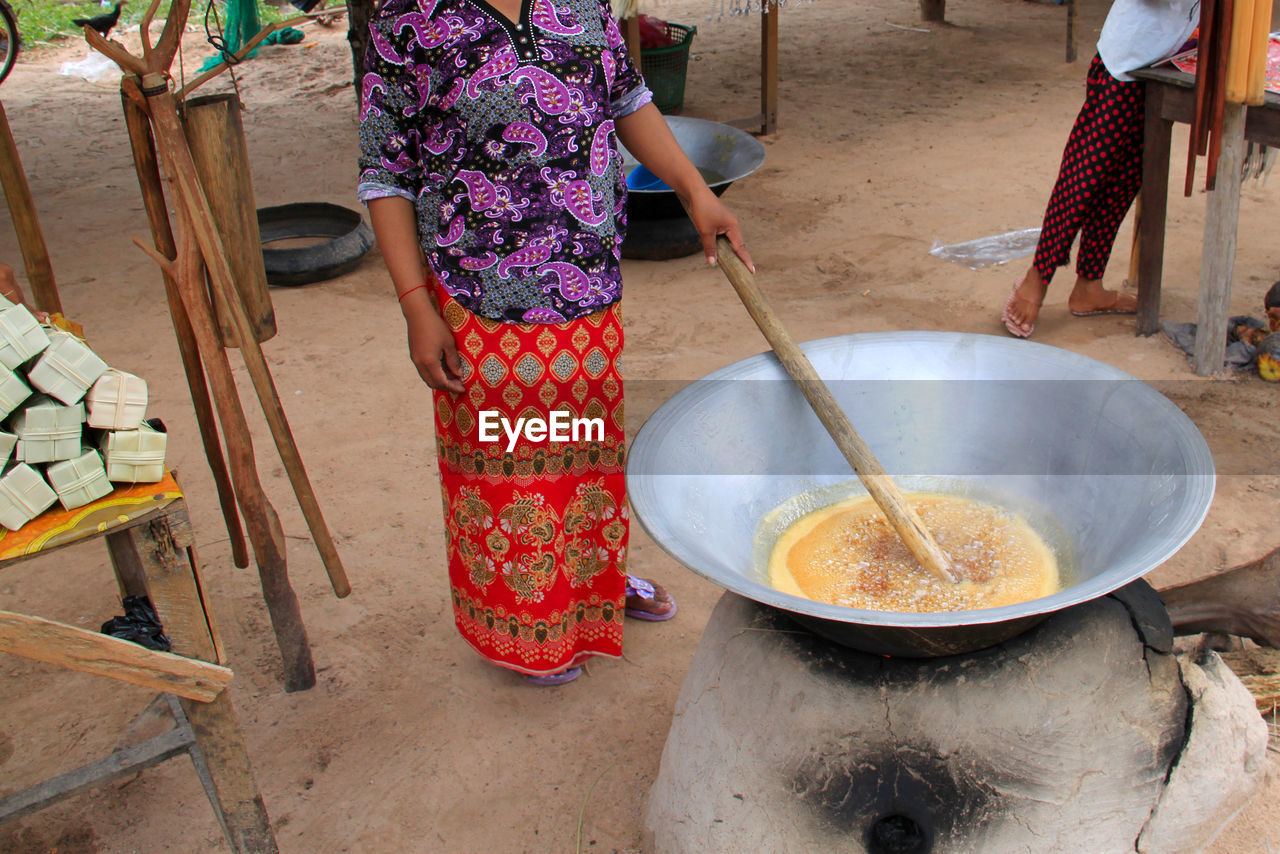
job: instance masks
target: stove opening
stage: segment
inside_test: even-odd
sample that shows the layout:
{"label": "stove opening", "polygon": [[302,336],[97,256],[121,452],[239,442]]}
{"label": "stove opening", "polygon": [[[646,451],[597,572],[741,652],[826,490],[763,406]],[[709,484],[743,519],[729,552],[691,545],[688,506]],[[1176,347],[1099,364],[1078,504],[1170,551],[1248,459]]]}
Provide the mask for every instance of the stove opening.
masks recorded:
{"label": "stove opening", "polygon": [[907,816],[899,814],[891,814],[877,820],[870,825],[867,849],[870,854],[927,854],[931,849],[931,840],[919,823]]}

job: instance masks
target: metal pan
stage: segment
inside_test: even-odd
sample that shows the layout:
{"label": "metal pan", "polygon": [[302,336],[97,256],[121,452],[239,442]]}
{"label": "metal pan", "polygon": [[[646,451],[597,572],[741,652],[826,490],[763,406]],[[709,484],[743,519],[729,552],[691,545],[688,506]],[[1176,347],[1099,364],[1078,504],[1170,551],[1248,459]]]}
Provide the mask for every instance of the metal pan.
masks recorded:
{"label": "metal pan", "polygon": [[993,336],[938,332],[892,332],[842,336],[807,343],[802,348],[881,463],[903,489],[957,493],[1000,504],[1024,515],[1055,551],[1064,575],[1064,589],[1051,596],[1003,608],[943,613],[880,612],[829,605],[785,594],[768,585],[765,564],[773,542],[790,521],[819,506],[863,491],[835,445],[772,353],[747,358],[688,386],[661,406],[638,433],[628,459],[628,493],[635,516],[658,544],[689,569],[724,588],[775,607],[838,642],[881,654],[931,656],[972,651],[1007,640],[1054,611],[1104,595],[1147,573],[1174,554],[1202,523],[1212,499],[1215,469],[1206,443],[1192,422],[1154,388],[1109,365],[1061,349]]}

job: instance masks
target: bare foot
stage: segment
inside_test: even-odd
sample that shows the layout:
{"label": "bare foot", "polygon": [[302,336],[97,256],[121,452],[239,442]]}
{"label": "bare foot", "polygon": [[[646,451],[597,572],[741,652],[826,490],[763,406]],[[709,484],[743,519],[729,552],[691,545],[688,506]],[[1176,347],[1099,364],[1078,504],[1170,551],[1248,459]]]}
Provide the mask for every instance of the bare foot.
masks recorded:
{"label": "bare foot", "polygon": [[1108,290],[1103,288],[1101,279],[1090,279],[1078,278],[1071,294],[1068,299],[1068,308],[1074,316],[1089,316],[1111,314],[1135,314],[1137,309],[1137,300],[1135,296],[1124,292]]}
{"label": "bare foot", "polygon": [[1014,327],[1021,332],[1020,337],[1028,337],[1034,330],[1035,323],[1048,286],[1036,269],[1031,267],[1016,287],[1006,306],[1002,319],[1011,333],[1018,335]]}

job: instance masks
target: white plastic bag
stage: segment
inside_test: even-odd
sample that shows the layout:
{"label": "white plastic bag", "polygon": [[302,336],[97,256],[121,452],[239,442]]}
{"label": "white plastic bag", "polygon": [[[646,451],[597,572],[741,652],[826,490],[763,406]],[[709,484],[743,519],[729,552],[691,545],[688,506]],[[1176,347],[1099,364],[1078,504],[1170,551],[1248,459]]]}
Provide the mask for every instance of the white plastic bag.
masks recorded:
{"label": "white plastic bag", "polygon": [[90,82],[99,82],[107,80],[113,77],[119,77],[121,73],[118,66],[106,56],[90,48],[86,58],[77,62],[67,62],[62,64],[58,73],[65,76],[73,76],[80,77]]}
{"label": "white plastic bag", "polygon": [[1011,260],[1033,254],[1041,232],[1041,228],[1029,228],[944,246],[939,240],[935,239],[929,253],[940,258],[962,264],[976,270],[986,266],[1005,263]]}

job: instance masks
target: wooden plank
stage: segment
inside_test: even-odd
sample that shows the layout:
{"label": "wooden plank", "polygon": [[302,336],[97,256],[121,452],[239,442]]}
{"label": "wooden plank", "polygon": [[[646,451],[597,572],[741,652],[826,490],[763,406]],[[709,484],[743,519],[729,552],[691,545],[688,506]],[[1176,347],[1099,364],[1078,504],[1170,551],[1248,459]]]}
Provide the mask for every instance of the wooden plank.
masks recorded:
{"label": "wooden plank", "polygon": [[237,95],[222,93],[188,100],[183,104],[183,122],[191,155],[223,245],[235,284],[234,293],[228,295],[216,288],[212,290],[215,312],[223,345],[230,347],[240,346],[239,335],[226,300],[238,294],[256,341],[267,341],[276,334],[277,328],[266,277],[246,140]]}
{"label": "wooden plank", "polygon": [[46,245],[39,222],[34,202],[4,108],[0,102],[0,179],[23,257],[34,306],[39,310],[51,313],[61,313],[62,309]]}
{"label": "wooden plank", "polygon": [[182,705],[191,725],[193,734],[207,767],[223,816],[225,829],[235,851],[244,854],[273,854],[278,851],[264,803],[253,778],[247,752],[235,713],[226,692],[206,704],[183,700]]}
{"label": "wooden plank", "polygon": [[1163,104],[1167,87],[1157,83],[1146,85],[1142,189],[1141,193],[1142,215],[1138,221],[1137,231],[1139,248],[1138,273],[1135,282],[1138,294],[1137,334],[1146,336],[1158,332],[1167,208],[1171,142],[1173,123],[1163,117]]}
{"label": "wooden plank", "polygon": [[108,533],[107,537],[112,559],[117,569],[128,568],[130,572],[139,573],[145,581],[146,591],[177,654],[210,662],[221,663],[214,645],[205,608],[187,552],[193,538],[183,502],[177,501],[146,525]]}
{"label": "wooden plank", "polygon": [[1244,141],[1245,107],[1237,104],[1224,104],[1218,175],[1215,190],[1208,194],[1206,209],[1200,283],[1194,368],[1197,375],[1206,376],[1222,372],[1224,367],[1229,301],[1236,248]]}
{"label": "wooden plank", "polygon": [[175,654],[148,649],[131,642],[36,617],[0,610],[0,651],[74,670],[114,679],[154,690],[170,693],[202,702],[209,702],[230,684],[234,674],[227,668]]}
{"label": "wooden plank", "polygon": [[132,747],[120,749],[103,759],[42,782],[0,799],[0,822],[17,819],[45,808],[96,786],[155,765],[187,751],[192,743],[190,731],[174,729]]}
{"label": "wooden plank", "polygon": [[780,6],[766,4],[761,16],[761,109],[763,116],[760,133],[764,135],[776,133],[778,118],[779,34]]}

